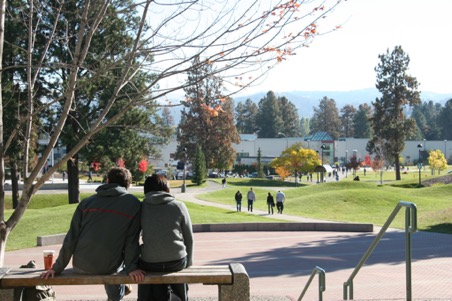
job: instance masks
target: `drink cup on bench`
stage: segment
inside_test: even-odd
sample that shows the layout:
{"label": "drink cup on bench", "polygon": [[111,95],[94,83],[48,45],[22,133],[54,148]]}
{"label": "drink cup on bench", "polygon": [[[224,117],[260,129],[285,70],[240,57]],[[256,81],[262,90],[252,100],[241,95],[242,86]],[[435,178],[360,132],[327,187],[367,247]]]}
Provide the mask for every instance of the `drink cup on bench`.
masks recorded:
{"label": "drink cup on bench", "polygon": [[50,270],[52,266],[54,261],[54,257],[55,251],[53,250],[45,250],[43,251],[44,261],[44,266],[45,270]]}

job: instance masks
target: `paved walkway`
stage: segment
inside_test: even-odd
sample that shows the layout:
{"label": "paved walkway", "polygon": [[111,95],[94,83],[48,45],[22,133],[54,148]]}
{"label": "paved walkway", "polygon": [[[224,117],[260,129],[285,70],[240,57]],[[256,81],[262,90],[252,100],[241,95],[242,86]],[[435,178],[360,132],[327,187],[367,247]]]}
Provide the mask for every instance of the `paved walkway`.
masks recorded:
{"label": "paved walkway", "polygon": [[[206,232],[195,234],[195,265],[226,264],[232,262],[238,262],[244,265],[251,278],[251,296],[260,300],[297,300],[314,267],[318,266],[326,271],[326,290],[323,296],[324,300],[338,300],[342,298],[343,284],[351,274],[354,268],[375,237],[376,233],[336,232]],[[401,231],[391,230],[385,236],[354,280],[354,299],[406,299],[405,281],[405,234]],[[412,247],[412,275],[413,299],[435,299],[452,300],[452,235],[422,232],[413,234]],[[59,300],[105,300],[103,288],[98,286],[89,286],[82,289],[78,287],[54,287]],[[18,266],[34,259],[42,269],[42,250],[47,249],[59,250],[58,245],[6,252],[5,266]],[[198,193],[219,188],[212,183],[203,190],[189,188],[183,195],[174,188],[173,192],[178,199],[206,205],[220,207],[234,211],[234,206],[207,203],[199,200],[194,196]],[[214,300],[217,293],[217,286],[190,285],[190,296],[197,300]],[[318,281],[316,276],[303,300],[319,300],[319,294],[317,290]],[[283,214],[279,215],[274,214],[276,218],[302,222],[312,220]],[[136,286],[134,292],[128,296],[130,301],[136,298]],[[266,212],[255,210],[254,214],[267,216]]]}

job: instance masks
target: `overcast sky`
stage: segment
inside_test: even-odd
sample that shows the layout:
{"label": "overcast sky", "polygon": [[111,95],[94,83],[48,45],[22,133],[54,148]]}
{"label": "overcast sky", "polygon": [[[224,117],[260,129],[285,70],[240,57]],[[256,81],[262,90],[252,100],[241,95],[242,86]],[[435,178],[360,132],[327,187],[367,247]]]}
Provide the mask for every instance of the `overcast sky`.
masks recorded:
{"label": "overcast sky", "polygon": [[452,93],[452,0],[348,0],[337,8],[333,15],[327,18],[330,24],[320,24],[319,31],[324,31],[334,24],[343,25],[340,30],[316,38],[311,47],[297,51],[297,55],[282,63],[258,86],[249,88],[241,94],[250,94],[255,92],[272,90],[278,92],[299,90],[312,91],[345,91],[375,87],[376,74],[374,70],[379,61],[377,55],[385,53],[388,48],[392,51],[396,45],[401,45],[410,58],[409,73],[418,79],[421,91],[444,93]]}

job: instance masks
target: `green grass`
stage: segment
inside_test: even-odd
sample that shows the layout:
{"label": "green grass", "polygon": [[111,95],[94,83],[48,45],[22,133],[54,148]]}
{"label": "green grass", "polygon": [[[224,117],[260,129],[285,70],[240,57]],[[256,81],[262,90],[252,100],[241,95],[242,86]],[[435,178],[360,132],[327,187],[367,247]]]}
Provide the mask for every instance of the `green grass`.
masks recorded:
{"label": "green grass", "polygon": [[[37,194],[33,198],[29,206],[21,220],[11,233],[8,239],[7,246],[7,251],[32,247],[36,246],[36,241],[38,236],[66,233],[69,228],[69,224],[77,204],[68,204],[67,194]],[[188,209],[194,224],[225,223],[267,222],[278,222],[278,220],[270,219],[263,217],[253,215],[249,215],[243,212],[230,211],[219,208],[199,205],[191,203],[186,203]],[[12,214],[13,210],[9,209],[4,211],[7,218]],[[82,193],[81,199],[93,194],[91,193]],[[136,196],[141,199],[143,198],[143,193],[137,193]],[[5,201],[10,204],[10,197]]]}
{"label": "green grass", "polygon": [[[452,185],[438,185],[430,187],[416,188],[405,188],[411,185],[412,180],[406,180],[388,185],[378,185],[374,183],[361,181],[357,182],[349,181],[332,182],[295,188],[282,188],[286,195],[285,213],[307,217],[335,221],[349,222],[372,223],[379,226],[383,225],[400,200],[416,204],[418,215],[418,229],[447,233],[452,233]],[[230,204],[236,191],[240,190],[245,195],[248,190],[238,186],[229,185],[226,189],[203,194],[199,198],[217,203]],[[271,191],[274,196],[274,190],[265,189],[265,187],[253,187],[257,198],[254,208],[265,210],[267,193]],[[404,228],[404,214],[399,214],[391,226],[398,228]]]}
{"label": "green grass", "polygon": [[[278,188],[286,193],[285,213],[292,215],[335,221],[372,223],[378,226],[383,225],[399,201],[406,201],[416,204],[418,212],[418,229],[452,234],[452,185],[439,184],[431,187],[417,188],[418,179],[411,174],[402,177],[403,181],[394,181],[394,173],[390,182],[390,171],[383,185],[379,185],[379,181],[372,172],[368,171],[366,176],[359,172],[361,182],[351,181],[351,175],[345,180],[337,182],[330,180],[326,183],[319,184],[303,182],[300,188],[293,187],[293,183],[286,183],[279,181],[256,179],[228,179],[227,188],[203,194],[198,197],[207,201],[231,205],[235,204],[234,195],[240,189],[245,198],[249,187],[253,187],[257,197],[255,208],[263,210],[267,210],[266,199],[268,191],[275,195]],[[63,233],[67,231],[73,213],[76,205],[68,205],[67,194],[35,194],[24,216],[9,237],[6,250],[11,250],[35,246],[37,236]],[[250,215],[246,213],[187,203],[193,224],[213,223],[276,222],[263,217]],[[402,209],[391,227],[404,228],[404,213]],[[6,196],[5,204],[11,204],[11,197]],[[143,193],[135,193],[139,200],[143,198]],[[81,199],[91,195],[91,193],[82,193]],[[5,216],[8,218],[12,210],[5,210]],[[177,187],[180,182],[172,183],[172,187]],[[242,206],[246,207],[246,199]]]}

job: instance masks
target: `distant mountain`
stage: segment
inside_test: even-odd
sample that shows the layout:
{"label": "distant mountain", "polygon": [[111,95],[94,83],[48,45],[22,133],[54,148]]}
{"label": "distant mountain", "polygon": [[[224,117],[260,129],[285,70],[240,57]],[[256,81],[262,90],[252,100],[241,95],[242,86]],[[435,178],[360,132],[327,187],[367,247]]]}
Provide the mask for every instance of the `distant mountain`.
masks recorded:
{"label": "distant mountain", "polygon": [[[352,105],[357,108],[360,104],[365,103],[369,104],[382,94],[375,88],[367,88],[369,89],[364,89],[348,91],[298,91],[276,92],[274,93],[278,96],[284,96],[296,106],[300,117],[312,117],[313,113],[313,108],[318,106],[320,100],[325,96],[329,98],[334,99],[339,110],[343,107],[348,104]],[[422,101],[432,101],[440,103],[444,105],[446,101],[452,98],[452,94],[444,94],[432,92],[421,92],[421,97]],[[248,98],[257,103],[267,94],[268,91],[247,95],[233,97],[236,105],[239,102],[245,102]],[[182,107],[176,107],[172,110],[175,123],[178,124],[180,117],[180,111]]]}

